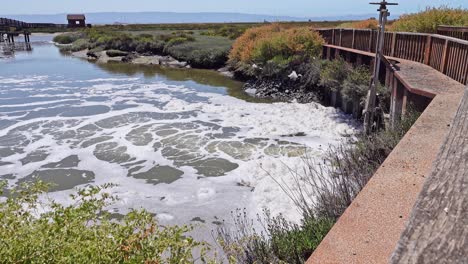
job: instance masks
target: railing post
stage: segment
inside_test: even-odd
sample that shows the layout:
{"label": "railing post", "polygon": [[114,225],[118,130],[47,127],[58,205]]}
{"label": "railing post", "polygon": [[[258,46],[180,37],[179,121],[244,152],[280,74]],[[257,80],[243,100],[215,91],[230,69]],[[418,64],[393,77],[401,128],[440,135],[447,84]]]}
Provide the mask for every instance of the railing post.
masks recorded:
{"label": "railing post", "polygon": [[355,47],[355,29],[353,29],[352,41],[352,45],[351,46],[353,50]]}
{"label": "railing post", "polygon": [[432,37],[431,35],[427,35],[427,39],[426,44],[424,58],[424,64],[429,65],[430,63],[431,56],[432,50]]}
{"label": "railing post", "polygon": [[448,56],[448,45],[449,41],[450,40],[446,39],[442,55],[442,59],[440,68],[440,72],[445,73],[446,69],[446,67]]}
{"label": "railing post", "polygon": [[391,53],[390,56],[393,57],[394,57],[395,54],[396,44],[397,33],[395,31],[392,35]]}
{"label": "railing post", "polygon": [[343,29],[340,29],[339,44],[340,48],[342,45],[342,35]]}
{"label": "railing post", "polygon": [[332,29],[332,43],[330,44],[335,45],[335,29]]}

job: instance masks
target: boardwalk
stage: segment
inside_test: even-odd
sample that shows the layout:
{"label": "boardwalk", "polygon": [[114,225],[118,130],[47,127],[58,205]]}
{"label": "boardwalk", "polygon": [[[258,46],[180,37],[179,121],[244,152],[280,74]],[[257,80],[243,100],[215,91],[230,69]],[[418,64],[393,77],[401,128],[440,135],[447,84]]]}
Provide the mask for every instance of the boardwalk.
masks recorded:
{"label": "boardwalk", "polygon": [[[444,61],[455,57],[439,56],[430,49],[424,49],[426,53],[435,57],[419,56],[394,52],[391,48],[387,51],[395,55],[403,54],[406,59],[390,56],[386,58],[392,65],[385,65],[386,72],[383,77],[388,88],[392,90],[392,107],[402,109],[410,101],[427,100],[427,104],[421,116],[378,170],[369,182],[346,211],[310,258],[307,263],[387,263],[391,256],[409,219],[418,196],[422,194],[421,200],[429,199],[431,202],[420,202],[419,214],[417,209],[399,247],[399,255],[394,258],[399,263],[414,263],[409,256],[414,252],[411,243],[421,232],[440,227],[440,219],[432,223],[432,227],[427,227],[423,217],[434,200],[433,193],[427,190],[433,186],[438,186],[439,200],[442,190],[437,184],[437,180],[423,189],[426,179],[434,177],[433,166],[438,159],[439,150],[444,143],[453,123],[466,128],[458,132],[466,131],[468,123],[466,118],[455,117],[466,87],[460,81],[466,82],[465,77],[458,80],[451,78]],[[374,56],[371,50],[353,49],[358,41],[352,40],[346,45],[342,35],[337,42],[335,37],[327,40],[336,43],[325,45],[325,56],[332,57],[338,54],[353,62],[363,62]],[[466,174],[459,173],[451,176],[456,178],[453,187],[446,190],[460,203],[453,203],[456,208],[448,207],[459,218],[461,209],[459,205],[463,201],[460,182],[466,181]],[[451,69],[457,69],[460,73],[468,68],[467,61],[460,60],[457,65],[450,65]],[[454,43],[462,43],[467,46],[459,47],[455,54],[468,54],[468,42],[458,41]],[[430,240],[420,242],[422,246],[435,253],[436,249],[429,246]],[[446,224],[454,231],[460,229],[460,225]],[[392,45],[397,48],[398,44],[392,35]],[[433,41],[432,36],[424,36],[425,41]],[[458,242],[457,246],[464,246],[463,242]],[[446,49],[443,53],[455,52]],[[439,205],[435,210],[442,210]],[[465,233],[460,233],[460,238]],[[368,39],[367,43],[373,42]],[[463,167],[458,168],[463,171]],[[446,169],[446,173],[451,171]]]}

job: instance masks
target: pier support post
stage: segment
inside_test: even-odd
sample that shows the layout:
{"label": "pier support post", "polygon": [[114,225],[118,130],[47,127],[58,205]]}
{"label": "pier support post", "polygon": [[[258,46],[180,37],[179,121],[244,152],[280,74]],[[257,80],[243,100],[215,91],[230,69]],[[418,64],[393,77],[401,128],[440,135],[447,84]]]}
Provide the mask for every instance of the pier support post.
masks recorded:
{"label": "pier support post", "polygon": [[403,85],[398,82],[399,81],[394,81],[391,96],[391,118],[390,116],[392,128],[393,127],[401,121],[402,115],[404,115],[406,111],[407,97],[407,92]]}

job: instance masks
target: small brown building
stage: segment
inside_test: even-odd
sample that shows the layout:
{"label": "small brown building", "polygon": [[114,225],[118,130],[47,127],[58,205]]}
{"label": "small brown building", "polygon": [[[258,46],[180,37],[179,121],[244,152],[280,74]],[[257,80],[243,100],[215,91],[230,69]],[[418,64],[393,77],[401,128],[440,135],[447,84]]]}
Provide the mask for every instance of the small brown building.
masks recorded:
{"label": "small brown building", "polygon": [[67,14],[68,26],[68,27],[73,28],[82,27],[86,27],[85,19],[86,19],[84,14],[69,14],[68,16]]}

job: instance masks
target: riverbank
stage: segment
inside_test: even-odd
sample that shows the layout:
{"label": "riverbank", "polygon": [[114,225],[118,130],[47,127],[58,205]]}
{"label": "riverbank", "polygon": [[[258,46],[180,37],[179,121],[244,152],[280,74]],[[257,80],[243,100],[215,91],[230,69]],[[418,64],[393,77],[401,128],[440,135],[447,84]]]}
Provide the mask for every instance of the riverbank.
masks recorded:
{"label": "riverbank", "polygon": [[152,55],[142,55],[135,52],[133,53],[121,53],[125,56],[109,56],[107,51],[92,52],[87,49],[75,52],[70,52],[73,57],[94,61],[97,63],[104,63],[115,62],[132,64],[137,65],[157,65],[165,67],[182,69],[185,68],[192,68],[187,62],[183,61],[179,61],[174,58],[170,56]]}
{"label": "riverbank", "polygon": [[[283,80],[277,79],[255,79],[246,80],[242,89],[253,98],[263,99],[286,102],[294,102],[303,103],[320,102],[319,96],[315,93],[309,90],[300,87],[300,82],[296,79]],[[112,63],[124,63],[132,65],[157,66],[178,69],[190,69],[193,67],[185,61],[180,61],[170,56],[154,55],[142,55],[135,52],[122,56],[108,56],[107,51],[91,52],[88,49],[71,53],[71,56],[96,62],[97,64]],[[218,69],[212,69],[225,76],[238,81],[244,80],[241,78],[237,78],[234,72],[229,67],[225,66]]]}

